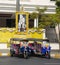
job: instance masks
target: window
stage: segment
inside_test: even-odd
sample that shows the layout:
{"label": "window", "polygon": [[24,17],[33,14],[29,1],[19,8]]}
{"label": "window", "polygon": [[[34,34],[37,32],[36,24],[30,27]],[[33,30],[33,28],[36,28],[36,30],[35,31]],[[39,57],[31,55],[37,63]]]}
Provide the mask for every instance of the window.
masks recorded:
{"label": "window", "polygon": [[15,27],[15,19],[7,19],[6,22],[6,27],[13,28],[11,27]]}
{"label": "window", "polygon": [[29,21],[29,28],[34,28],[34,21],[35,20],[31,19]]}
{"label": "window", "polygon": [[31,19],[29,14],[29,22],[27,23],[29,23],[28,27],[30,28],[34,28],[34,19]]}
{"label": "window", "polygon": [[15,27],[15,19],[5,19],[7,20],[3,19],[0,19],[1,20],[0,23],[0,27],[7,27],[11,28]]}

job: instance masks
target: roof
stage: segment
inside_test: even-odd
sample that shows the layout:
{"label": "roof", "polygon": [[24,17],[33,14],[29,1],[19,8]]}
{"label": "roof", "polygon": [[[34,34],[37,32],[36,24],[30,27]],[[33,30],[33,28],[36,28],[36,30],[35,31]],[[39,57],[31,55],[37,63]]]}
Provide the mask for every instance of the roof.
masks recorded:
{"label": "roof", "polygon": [[29,38],[23,39],[25,38],[21,39],[23,38],[12,38],[9,40],[18,41],[42,41],[40,42],[45,41],[49,42],[49,40],[47,39],[43,39],[33,38]]}

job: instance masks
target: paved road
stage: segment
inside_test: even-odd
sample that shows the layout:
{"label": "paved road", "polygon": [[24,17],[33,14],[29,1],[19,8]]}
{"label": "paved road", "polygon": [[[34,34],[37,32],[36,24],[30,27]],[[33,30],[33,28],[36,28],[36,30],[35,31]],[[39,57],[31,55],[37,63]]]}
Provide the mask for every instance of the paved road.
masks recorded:
{"label": "paved road", "polygon": [[60,59],[48,59],[37,57],[31,57],[28,59],[21,58],[15,57],[0,57],[0,65],[60,65]]}

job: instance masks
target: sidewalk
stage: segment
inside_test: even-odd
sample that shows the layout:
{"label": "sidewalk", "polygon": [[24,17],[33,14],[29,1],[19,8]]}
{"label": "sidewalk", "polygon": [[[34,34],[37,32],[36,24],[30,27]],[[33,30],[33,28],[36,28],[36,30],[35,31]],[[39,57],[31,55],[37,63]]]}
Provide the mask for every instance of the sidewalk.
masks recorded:
{"label": "sidewalk", "polygon": [[51,54],[51,57],[54,58],[60,59],[60,54],[56,54],[58,53],[54,54]]}

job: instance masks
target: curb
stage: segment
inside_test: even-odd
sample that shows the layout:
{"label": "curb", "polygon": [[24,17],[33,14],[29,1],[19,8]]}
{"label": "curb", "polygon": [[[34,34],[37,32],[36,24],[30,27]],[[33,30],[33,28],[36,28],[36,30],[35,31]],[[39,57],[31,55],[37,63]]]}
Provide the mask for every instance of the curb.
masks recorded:
{"label": "curb", "polygon": [[[52,59],[53,58],[60,59],[60,54],[51,54]],[[0,53],[0,57],[3,56],[10,56],[10,53]]]}
{"label": "curb", "polygon": [[51,57],[54,58],[60,59],[60,54],[51,54]]}
{"label": "curb", "polygon": [[10,53],[0,53],[0,57],[3,56],[10,56]]}

